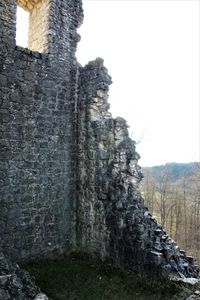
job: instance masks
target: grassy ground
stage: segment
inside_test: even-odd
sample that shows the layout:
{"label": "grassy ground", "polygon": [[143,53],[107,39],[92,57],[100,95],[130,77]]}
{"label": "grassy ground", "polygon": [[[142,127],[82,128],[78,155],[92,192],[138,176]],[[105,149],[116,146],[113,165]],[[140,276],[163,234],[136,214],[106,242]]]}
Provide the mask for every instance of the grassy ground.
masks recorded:
{"label": "grassy ground", "polygon": [[40,286],[41,290],[54,300],[135,300],[181,300],[185,300],[187,297],[187,290],[174,287],[160,291],[155,291],[145,285],[143,281],[136,275],[132,273],[124,273],[117,269],[111,268],[101,263],[85,257],[72,256],[70,257],[58,260],[41,260],[29,263],[22,266],[32,274],[35,276],[37,284]]}

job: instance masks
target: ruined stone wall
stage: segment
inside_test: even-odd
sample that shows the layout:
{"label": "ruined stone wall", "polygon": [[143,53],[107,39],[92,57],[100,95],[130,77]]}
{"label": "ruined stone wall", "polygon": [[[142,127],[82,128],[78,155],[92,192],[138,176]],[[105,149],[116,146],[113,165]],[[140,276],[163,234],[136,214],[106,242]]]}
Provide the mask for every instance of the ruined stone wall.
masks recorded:
{"label": "ruined stone wall", "polygon": [[[108,104],[104,102],[104,97],[108,89],[108,85],[112,82],[110,76],[102,72],[102,60],[99,61],[100,66],[99,68],[92,63],[85,67],[80,69],[79,80],[78,116],[78,142],[77,146],[78,170],[77,178],[78,182],[77,191],[77,208],[78,206],[76,227],[77,231],[77,243],[79,248],[85,251],[95,252],[102,255],[102,257],[107,255],[107,246],[109,233],[106,225],[104,199],[107,198],[108,187],[107,176],[107,168],[104,166],[108,164],[108,159],[114,157],[112,146],[114,138],[112,131],[108,130],[109,127],[113,128],[114,122],[107,110]],[[102,110],[109,116],[104,118]],[[96,108],[92,113],[92,107]],[[100,189],[104,186],[103,190]]]}
{"label": "ruined stone wall", "polygon": [[0,133],[0,241],[0,246],[11,258],[22,259],[49,254],[56,251],[61,252],[72,247],[74,243],[74,210],[76,191],[76,122],[75,104],[77,67],[75,63],[75,53],[78,37],[76,30],[82,19],[81,3],[77,1],[50,1],[51,14],[49,20],[49,28],[53,27],[53,33],[49,36],[48,53],[44,54],[17,47],[15,40],[16,0],[8,1],[0,0]]}
{"label": "ruined stone wall", "polygon": [[[151,216],[137,187],[143,176],[137,163],[139,156],[135,149],[135,142],[129,138],[126,121],[119,117],[114,120],[109,112],[108,91],[111,80],[101,58],[83,67],[78,65],[75,55],[77,43],[80,38],[76,31],[82,20],[81,0],[47,0],[36,1],[12,0],[8,1],[0,0],[0,171],[0,246],[9,257],[20,260],[75,250],[95,253],[103,258],[110,257],[122,267],[136,270],[143,274],[149,273],[165,277],[173,273],[183,279],[198,276],[199,270],[191,257],[187,257],[184,253]],[[41,9],[49,7],[48,25],[44,25],[44,32],[48,28],[45,43],[45,54],[17,47],[15,40],[17,2],[28,10],[31,5],[41,5]],[[41,11],[35,10],[35,20],[41,18]],[[31,30],[36,31],[33,25]]]}
{"label": "ruined stone wall", "polygon": [[139,156],[135,149],[135,142],[129,138],[126,121],[120,117],[113,119],[109,112],[108,95],[108,90],[111,80],[101,58],[80,69],[79,86],[79,107],[78,153],[79,173],[77,227],[77,239],[80,249],[94,253],[102,257],[110,257],[122,267],[139,271],[143,276],[147,276],[149,282],[158,277],[167,277],[173,275],[182,279],[190,277],[198,277],[199,268],[194,262],[193,258],[187,256],[166,233],[151,215],[145,205],[138,188],[142,176],[138,162]]}

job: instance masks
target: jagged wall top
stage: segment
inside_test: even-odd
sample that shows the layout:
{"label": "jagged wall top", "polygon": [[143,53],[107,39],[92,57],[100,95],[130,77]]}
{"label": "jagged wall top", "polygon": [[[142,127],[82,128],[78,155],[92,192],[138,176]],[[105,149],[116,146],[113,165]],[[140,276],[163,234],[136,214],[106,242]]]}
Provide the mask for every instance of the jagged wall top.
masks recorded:
{"label": "jagged wall top", "polygon": [[29,48],[34,51],[40,51],[38,52],[48,53],[64,57],[70,54],[70,50],[69,39],[73,38],[74,42],[78,42],[80,38],[75,29],[82,23],[83,18],[82,1],[80,0],[27,0],[13,0],[7,1],[1,0],[0,3],[1,12],[0,19],[0,41],[12,48],[16,44],[15,40],[16,32],[16,9],[18,5],[30,12],[29,25]]}
{"label": "jagged wall top", "polygon": [[0,0],[0,122],[1,137],[0,146],[0,198],[0,244],[5,252],[14,258],[22,259],[72,250],[95,252],[102,256],[111,256],[123,266],[135,268],[141,272],[147,269],[150,273],[154,269],[168,274],[174,272],[182,277],[198,276],[199,270],[191,258],[186,257],[151,216],[138,190],[138,184],[142,176],[137,161],[139,156],[135,150],[135,142],[129,138],[126,121],[121,118],[113,119],[108,111],[107,94],[111,80],[101,58],[83,68],[78,65],[75,55],[76,47],[79,37],[76,30],[82,21],[83,14],[80,0],[44,0],[36,3],[30,12],[32,18],[41,16],[42,10],[46,8],[47,23],[45,28],[47,47],[43,45],[45,54],[16,47],[15,37],[17,0],[8,1]]}

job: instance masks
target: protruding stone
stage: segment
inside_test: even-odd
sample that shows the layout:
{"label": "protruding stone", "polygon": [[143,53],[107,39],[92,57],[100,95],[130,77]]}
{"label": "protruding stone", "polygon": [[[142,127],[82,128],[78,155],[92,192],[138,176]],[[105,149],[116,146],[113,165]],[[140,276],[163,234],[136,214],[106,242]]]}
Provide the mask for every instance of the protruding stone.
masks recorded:
{"label": "protruding stone", "polygon": [[1,254],[0,274],[4,273],[5,269],[5,265],[6,267],[6,272],[9,274],[5,275],[1,275],[0,278],[0,299],[3,300],[17,299],[24,300],[28,299],[33,300],[48,300],[48,298],[45,294],[41,293],[39,288],[35,285],[35,283],[33,279],[28,272],[24,271],[25,270],[20,269],[18,265],[12,263],[6,258]]}

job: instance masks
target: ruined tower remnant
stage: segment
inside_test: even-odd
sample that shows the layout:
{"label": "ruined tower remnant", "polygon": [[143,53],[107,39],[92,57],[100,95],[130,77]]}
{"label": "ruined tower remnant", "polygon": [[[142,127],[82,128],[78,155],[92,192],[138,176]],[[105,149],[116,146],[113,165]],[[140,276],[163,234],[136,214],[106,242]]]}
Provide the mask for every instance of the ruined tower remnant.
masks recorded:
{"label": "ruined tower remnant", "polygon": [[[94,253],[103,258],[112,257],[120,266],[135,269],[144,274],[167,277],[172,274],[178,278],[198,277],[199,269],[185,254],[151,216],[137,187],[143,176],[137,163],[139,156],[135,149],[135,142],[129,138],[126,121],[120,117],[113,119],[109,111],[108,91],[111,80],[101,58],[96,60],[83,67],[78,64],[75,55],[77,43],[80,39],[76,31],[83,18],[81,0],[0,0],[0,126],[1,130],[0,153],[0,190],[1,204],[0,217],[0,246],[6,255],[17,260],[26,259],[72,251],[83,251]],[[27,50],[16,45],[16,12],[17,4],[30,13],[29,30],[29,45]]]}
{"label": "ruined tower remnant", "polygon": [[[0,175],[1,191],[0,230],[1,246],[11,258],[22,259],[55,252],[62,252],[73,248],[75,244],[75,234],[74,223],[76,207],[76,144],[77,128],[76,121],[77,78],[78,66],[75,56],[76,46],[80,36],[75,31],[82,21],[83,14],[80,1],[47,0],[39,1],[21,1],[12,0],[6,1],[0,0],[0,67],[1,141],[0,146],[1,158],[1,171]],[[29,50],[16,46],[15,36],[16,32],[16,9],[18,4],[30,11],[33,16],[30,25],[43,15],[47,20],[41,24],[44,28],[29,27],[29,35],[35,36],[39,33],[44,31],[45,43],[34,44],[43,47],[37,51],[32,51],[32,43]],[[44,8],[44,14],[40,9]]]}

